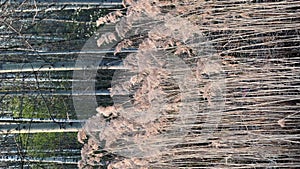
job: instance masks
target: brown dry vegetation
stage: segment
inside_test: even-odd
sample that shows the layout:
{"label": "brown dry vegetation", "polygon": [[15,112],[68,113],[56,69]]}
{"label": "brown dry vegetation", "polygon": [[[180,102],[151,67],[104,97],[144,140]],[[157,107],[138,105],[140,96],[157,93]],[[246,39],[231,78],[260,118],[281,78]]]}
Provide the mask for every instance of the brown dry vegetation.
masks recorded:
{"label": "brown dry vegetation", "polygon": [[[300,86],[299,49],[300,3],[296,1],[240,1],[236,0],[222,1],[180,0],[142,0],[138,1],[128,0],[123,4],[130,5],[116,13],[116,17],[109,16],[98,20],[102,22],[117,21],[116,31],[103,35],[98,44],[109,43],[117,38],[124,39],[116,48],[116,53],[122,48],[137,46],[140,52],[128,56],[123,62],[129,70],[117,72],[112,83],[111,95],[116,103],[113,107],[99,108],[96,116],[90,118],[78,136],[80,141],[85,143],[82,152],[81,168],[103,167],[114,168],[296,168],[300,166],[299,155],[300,138],[299,134]],[[141,30],[136,29],[136,22],[144,22],[146,18],[148,26],[141,25]],[[126,36],[131,29],[135,30],[135,38]],[[130,95],[130,97],[119,97],[118,94]]]}

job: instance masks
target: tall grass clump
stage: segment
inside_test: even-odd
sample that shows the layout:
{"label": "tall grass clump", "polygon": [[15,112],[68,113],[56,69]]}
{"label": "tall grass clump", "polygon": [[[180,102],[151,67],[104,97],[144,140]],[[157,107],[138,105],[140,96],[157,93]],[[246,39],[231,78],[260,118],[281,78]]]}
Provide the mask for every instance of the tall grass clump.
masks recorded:
{"label": "tall grass clump", "polygon": [[79,142],[83,143],[82,158],[79,164],[79,168],[242,168],[296,168],[300,165],[298,148],[300,143],[299,131],[300,87],[299,49],[300,3],[296,1],[265,0],[257,1],[231,0],[226,1],[178,0],[124,0],[124,8],[116,11],[98,20],[97,25],[115,24],[115,29],[102,35],[98,41],[98,46],[118,42],[115,46],[115,54],[126,48],[136,48],[139,52],[130,54],[122,61],[127,69],[115,71],[110,92],[114,102],[113,106],[97,108],[97,114],[89,119],[78,135]]}

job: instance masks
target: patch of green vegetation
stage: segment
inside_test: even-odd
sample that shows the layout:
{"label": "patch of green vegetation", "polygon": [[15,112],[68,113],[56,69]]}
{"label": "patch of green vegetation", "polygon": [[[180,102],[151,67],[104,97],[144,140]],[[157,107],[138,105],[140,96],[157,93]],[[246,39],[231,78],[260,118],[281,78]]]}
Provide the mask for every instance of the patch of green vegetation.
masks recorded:
{"label": "patch of green vegetation", "polygon": [[37,100],[31,97],[25,97],[21,96],[23,97],[16,97],[12,98],[11,105],[10,104],[14,119],[15,118],[50,118],[44,113],[47,112],[47,109],[44,105],[43,107],[43,103],[35,101]]}
{"label": "patch of green vegetation", "polygon": [[[35,133],[37,134],[33,134],[26,140],[28,143],[26,149],[28,150],[27,155],[34,157],[43,158],[47,157],[64,156],[68,156],[77,155],[73,152],[68,150],[80,149],[81,145],[77,142],[77,133]],[[27,137],[24,135],[20,137]]]}
{"label": "patch of green vegetation", "polygon": [[[81,146],[77,140],[77,133],[38,133],[32,134],[26,133],[24,134],[18,134],[16,139],[20,144],[27,156],[38,158],[50,157],[59,156],[59,157],[66,156],[71,156],[75,152],[67,151],[76,149],[79,150]],[[13,97],[10,104],[12,113],[14,118],[52,118],[50,117],[57,118],[66,119],[68,115],[67,115],[66,111],[70,111],[65,101],[58,97],[48,98],[48,100],[45,100],[39,97],[22,96],[24,97]],[[49,114],[49,110],[51,111]],[[79,155],[81,154],[74,154]]]}
{"label": "patch of green vegetation", "polygon": [[57,97],[48,98],[31,96],[23,96],[19,97],[13,97],[10,106],[10,108],[13,113],[13,117],[16,118],[60,118],[64,119],[69,118],[75,118],[75,114],[70,114],[68,103],[69,105],[68,100],[63,98]]}

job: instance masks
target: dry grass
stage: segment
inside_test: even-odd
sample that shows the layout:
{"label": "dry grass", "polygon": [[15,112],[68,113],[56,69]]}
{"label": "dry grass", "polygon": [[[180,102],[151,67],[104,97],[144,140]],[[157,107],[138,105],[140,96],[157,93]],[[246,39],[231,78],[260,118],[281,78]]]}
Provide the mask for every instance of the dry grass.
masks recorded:
{"label": "dry grass", "polygon": [[[132,10],[135,18],[140,16],[133,11],[141,11],[161,21],[161,16],[155,14],[158,10],[175,18],[180,17],[178,24],[183,20],[192,22],[197,29],[185,29],[189,26],[178,28],[198,34],[198,38],[185,34],[187,39],[184,43],[174,36],[162,37],[161,30],[154,30],[155,36],[142,36],[143,41],[139,52],[128,57],[123,63],[132,68],[131,72],[118,72],[125,77],[133,77],[129,79],[116,78],[111,93],[121,92],[134,94],[131,98],[115,98],[118,114],[109,120],[101,114],[91,118],[85,127],[86,132],[97,147],[86,144],[82,156],[81,167],[100,166],[107,166],[113,168],[233,168],[296,168],[300,166],[299,155],[300,151],[298,147],[300,143],[299,130],[300,90],[299,46],[300,42],[299,33],[299,11],[300,3],[296,1],[261,1],[257,2],[243,1],[201,1],[197,0],[173,1],[157,1],[155,5],[142,6],[138,3],[131,1],[128,16]],[[172,65],[166,66],[162,64],[169,54],[174,54],[182,59],[181,65]],[[91,157],[97,157],[98,150],[104,153],[98,158],[111,163],[107,164],[93,163]],[[147,45],[153,48],[163,48],[164,52],[150,53]],[[162,40],[171,40],[164,44]],[[164,31],[172,29],[167,27]]]}

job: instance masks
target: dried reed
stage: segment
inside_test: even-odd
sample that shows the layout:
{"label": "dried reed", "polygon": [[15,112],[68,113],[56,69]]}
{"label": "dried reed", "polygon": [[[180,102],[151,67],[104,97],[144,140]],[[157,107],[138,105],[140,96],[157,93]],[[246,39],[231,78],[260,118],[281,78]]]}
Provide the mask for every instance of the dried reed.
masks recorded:
{"label": "dried reed", "polygon": [[[97,116],[91,117],[79,134],[79,140],[85,143],[82,152],[82,159],[79,165],[82,169],[95,167],[106,168],[296,168],[300,166],[299,155],[299,114],[300,106],[299,29],[300,3],[296,1],[277,1],[273,0],[259,1],[234,0],[222,1],[182,0],[146,0],[134,1],[124,1],[126,14],[116,27],[114,35],[125,39],[117,49],[135,46],[139,48],[139,52],[128,56],[123,62],[126,66],[131,67],[130,71],[119,71],[112,83],[111,92],[116,104],[108,109],[101,108]],[[138,25],[134,22],[147,18],[151,24],[141,29],[136,40],[125,38],[127,33]],[[102,37],[101,43],[112,41],[116,38]],[[119,93],[129,96],[127,97],[114,96]]]}

